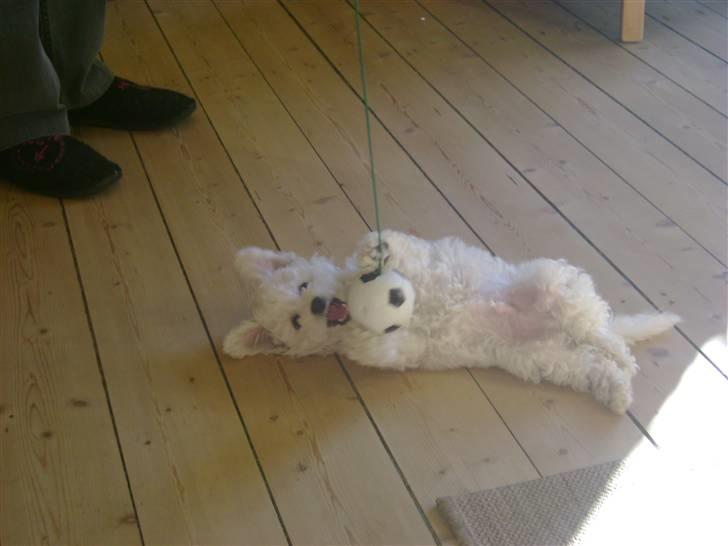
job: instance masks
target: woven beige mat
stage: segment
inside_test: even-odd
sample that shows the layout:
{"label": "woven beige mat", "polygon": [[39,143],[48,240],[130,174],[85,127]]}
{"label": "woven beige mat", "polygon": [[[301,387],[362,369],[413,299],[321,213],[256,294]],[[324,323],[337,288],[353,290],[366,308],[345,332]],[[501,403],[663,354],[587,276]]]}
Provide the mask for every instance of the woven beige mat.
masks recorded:
{"label": "woven beige mat", "polygon": [[650,455],[630,458],[622,462],[604,464],[504,487],[437,499],[437,504],[462,546],[599,544],[641,545],[654,544],[718,544],[728,540],[724,523],[727,490],[724,469],[701,468],[698,462],[693,465]]}

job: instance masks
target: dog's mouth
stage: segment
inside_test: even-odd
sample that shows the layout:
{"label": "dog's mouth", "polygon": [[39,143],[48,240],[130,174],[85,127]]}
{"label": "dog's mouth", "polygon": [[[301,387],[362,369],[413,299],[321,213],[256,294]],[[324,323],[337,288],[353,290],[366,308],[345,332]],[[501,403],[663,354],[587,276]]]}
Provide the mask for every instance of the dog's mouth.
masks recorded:
{"label": "dog's mouth", "polygon": [[346,303],[338,298],[333,298],[329,304],[326,315],[327,323],[328,327],[338,326],[346,324],[350,319],[348,308]]}

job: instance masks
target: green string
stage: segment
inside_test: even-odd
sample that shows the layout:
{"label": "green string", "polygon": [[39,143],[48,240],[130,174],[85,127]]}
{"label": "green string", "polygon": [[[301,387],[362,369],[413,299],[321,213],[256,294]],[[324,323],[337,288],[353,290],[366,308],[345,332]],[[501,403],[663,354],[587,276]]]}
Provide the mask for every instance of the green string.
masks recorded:
{"label": "green string", "polygon": [[376,227],[378,236],[379,259],[378,272],[381,273],[383,265],[382,262],[382,245],[380,217],[375,169],[372,140],[372,135],[370,117],[370,109],[368,99],[368,93],[363,51],[363,46],[360,25],[360,0],[355,0],[355,22],[358,50],[363,100],[365,113],[368,147],[373,199],[374,203]]}

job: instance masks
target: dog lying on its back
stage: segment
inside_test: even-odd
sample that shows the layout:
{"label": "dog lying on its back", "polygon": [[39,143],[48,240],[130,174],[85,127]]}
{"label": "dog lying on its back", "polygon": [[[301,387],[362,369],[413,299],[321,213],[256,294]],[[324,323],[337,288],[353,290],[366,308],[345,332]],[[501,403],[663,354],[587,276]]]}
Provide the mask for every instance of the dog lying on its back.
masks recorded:
{"label": "dog lying on its back", "polygon": [[[668,313],[612,317],[608,304],[599,296],[589,275],[563,261],[540,259],[513,265],[452,237],[432,242],[394,231],[384,231],[380,248],[376,234],[369,234],[343,269],[327,258],[317,257],[307,259],[288,253],[246,247],[237,254],[236,265],[248,294],[252,295],[252,320],[243,322],[225,337],[223,351],[237,359],[262,352],[298,356],[338,352],[363,365],[399,370],[415,368],[432,369],[497,366],[522,379],[534,382],[546,381],[589,393],[616,413],[624,413],[632,401],[631,380],[638,367],[628,345],[662,333],[679,322],[679,317]],[[382,334],[373,333],[348,318],[345,300],[349,285],[376,268],[382,259],[384,270],[395,269],[410,280],[416,292],[415,310],[409,327]]]}

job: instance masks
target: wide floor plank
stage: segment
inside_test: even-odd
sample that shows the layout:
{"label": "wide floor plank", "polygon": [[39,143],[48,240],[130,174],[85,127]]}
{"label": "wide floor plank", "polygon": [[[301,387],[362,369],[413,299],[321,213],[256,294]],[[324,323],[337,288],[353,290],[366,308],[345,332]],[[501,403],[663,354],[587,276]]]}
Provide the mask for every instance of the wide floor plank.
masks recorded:
{"label": "wide floor plank", "polygon": [[[728,180],[728,164],[726,118],[655,70],[577,19],[557,5],[549,2],[524,2],[520,0],[488,0],[487,3],[539,43],[557,56],[694,159],[723,181]],[[595,50],[599,52],[597,63],[594,54]]]}
{"label": "wide floor plank", "polygon": [[117,132],[83,131],[82,138],[106,156],[114,158],[124,169],[124,179],[116,189],[94,199],[67,204],[69,221],[101,358],[145,541],[152,543],[218,543],[281,544],[284,538],[203,325],[163,223],[130,135]]}
{"label": "wide floor plank", "polygon": [[2,352],[0,359],[0,544],[139,544],[141,540],[129,492],[86,316],[61,207],[57,200],[29,195],[3,186],[0,190],[0,246],[2,253],[0,280],[0,345]]}
{"label": "wide floor plank", "polygon": [[728,61],[728,26],[725,19],[718,17],[712,12],[693,0],[648,0],[646,4],[646,13],[667,27],[680,34],[724,61]]}

